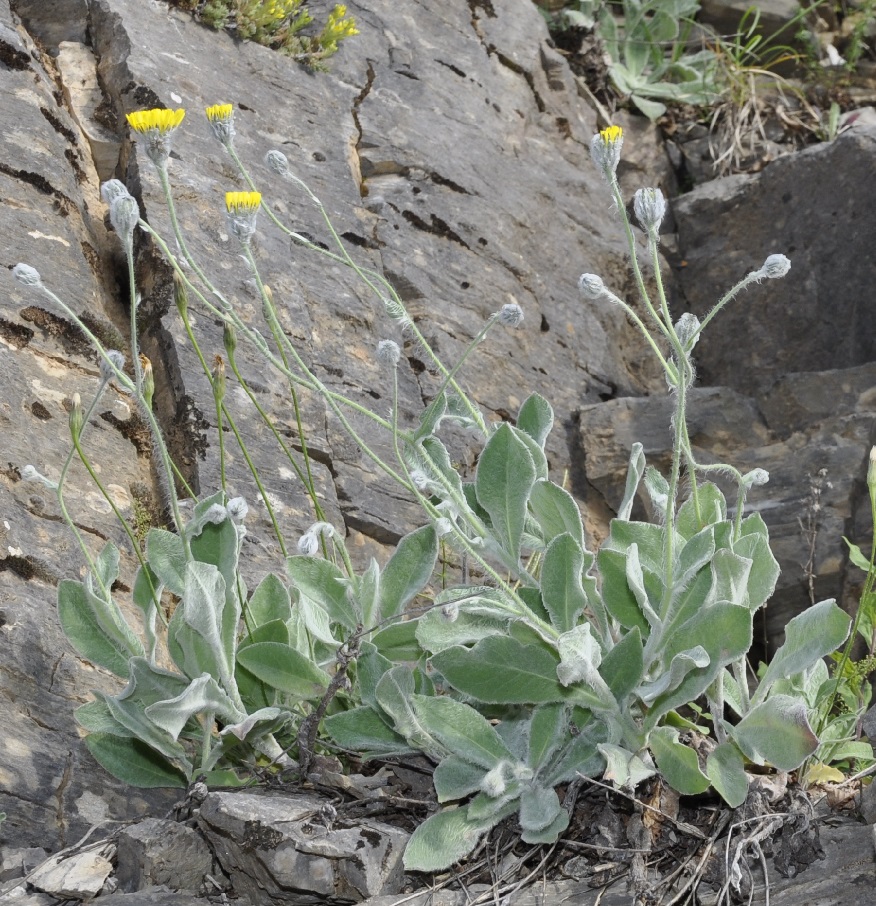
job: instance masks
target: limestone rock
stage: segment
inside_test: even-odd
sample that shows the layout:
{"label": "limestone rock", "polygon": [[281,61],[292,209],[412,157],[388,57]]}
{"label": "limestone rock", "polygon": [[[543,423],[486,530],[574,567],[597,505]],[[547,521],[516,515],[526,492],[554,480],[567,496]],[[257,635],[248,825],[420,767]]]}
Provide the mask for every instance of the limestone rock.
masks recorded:
{"label": "limestone rock", "polygon": [[121,892],[132,892],[151,887],[166,886],[175,890],[198,893],[212,867],[212,855],[205,841],[194,829],[169,820],[148,818],[121,832],[117,846],[117,870],[115,876]]}
{"label": "limestone rock", "polygon": [[304,906],[324,902],[325,897],[359,901],[369,896],[397,892],[403,878],[402,855],[409,836],[403,831],[377,821],[367,820],[346,822],[326,809],[327,801],[316,796],[238,793],[210,793],[201,807],[199,825],[209,841],[223,870],[230,877],[237,893],[255,904],[269,901]]}
{"label": "limestone rock", "polygon": [[100,892],[113,867],[111,862],[98,852],[87,850],[79,852],[62,853],[47,860],[28,875],[27,880],[32,887],[61,899],[91,899]]}

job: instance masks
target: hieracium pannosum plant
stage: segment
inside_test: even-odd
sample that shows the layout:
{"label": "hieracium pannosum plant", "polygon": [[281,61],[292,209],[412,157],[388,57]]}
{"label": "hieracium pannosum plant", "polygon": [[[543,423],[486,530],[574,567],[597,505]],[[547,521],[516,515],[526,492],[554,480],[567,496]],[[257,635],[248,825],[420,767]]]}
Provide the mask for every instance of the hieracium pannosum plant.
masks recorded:
{"label": "hieracium pannosum plant", "polygon": [[[179,226],[167,171],[170,144],[185,111],[149,110],[128,115],[163,188],[174,232],[173,247],[141,218],[137,202],[117,180],[102,189],[127,259],[131,278],[131,372],[25,264],[15,267],[18,280],[44,293],[80,325],[101,359],[100,394],[111,380],[130,394],[150,426],[170,506],[170,525],[148,530],[143,551],[129,528],[130,547],[141,562],[130,593],[142,620],[129,626],[115,598],[120,551],[111,543],[92,558],[85,581],[63,581],[59,589],[59,619],[79,654],[128,681],[117,695],[99,694],[76,712],[91,752],[111,773],[135,785],[184,785],[203,772],[212,784],[241,784],[255,768],[306,772],[316,750],[387,759],[422,752],[434,765],[434,788],[441,808],[416,829],[404,857],[408,870],[439,870],[466,856],[492,826],[514,815],[524,842],[555,842],[571,820],[556,788],[580,777],[599,777],[629,791],[656,773],[683,795],[714,789],[732,807],[745,801],[752,764],[791,772],[809,759],[830,758],[812,726],[828,675],[821,660],[848,638],[850,619],[831,599],[815,605],[786,625],[786,642],[758,677],[747,664],[754,616],[774,590],[779,571],[760,515],[745,515],[746,497],[769,476],[696,460],[687,429],[688,394],[694,380],[693,353],[700,335],[743,288],[785,276],[789,259],[774,253],[729,291],[701,322],[691,313],[672,319],[660,274],[658,231],[667,205],[659,189],[641,188],[634,197],[634,212],[645,234],[658,297],[649,298],[616,174],[624,135],[614,126],[593,137],[591,156],[610,189],[627,237],[639,300],[626,303],[592,273],[579,279],[584,304],[605,298],[622,307],[661,364],[674,404],[672,462],[667,476],[646,465],[640,444],[631,450],[626,490],[599,552],[589,551],[577,502],[549,475],[544,446],[553,424],[552,406],[537,393],[525,400],[514,422],[489,423],[458,380],[467,358],[495,327],[517,328],[524,315],[516,304],[495,311],[452,368],[435,354],[395,291],[380,275],[358,266],[345,250],[320,203],[277,150],[266,155],[272,171],[308,196],[336,241],[336,251],[319,248],[281,224],[236,153],[233,107],[222,103],[207,109],[207,122],[249,187],[226,195],[227,224],[261,300],[262,326],[247,323],[190,252]],[[440,383],[417,421],[401,423],[398,402],[399,343],[386,337],[374,345],[393,389],[391,414],[380,416],[324,384],[281,328],[272,293],[262,280],[250,244],[261,216],[301,246],[349,268],[383,300],[387,330],[410,334],[430,358]],[[187,493],[151,410],[155,379],[138,350],[134,244],[136,230],[145,231],[173,267],[178,314],[211,384],[220,440],[220,486],[183,516],[178,494]],[[426,523],[403,537],[387,562],[354,566],[342,528],[327,522],[315,490],[298,396],[303,389],[319,395],[369,459],[420,503]],[[236,427],[226,388],[234,380],[262,416],[311,498],[315,520],[291,553],[274,519],[283,562],[248,590],[240,568],[247,504],[227,488],[222,426],[226,424],[248,463],[246,440]],[[236,363],[240,343],[252,345],[287,381],[301,443],[292,450],[273,426]],[[473,479],[460,474],[442,434],[448,422],[467,427],[483,444]],[[224,323],[225,356],[205,357],[189,314],[195,308]],[[85,448],[96,397],[87,407],[77,400],[71,415],[72,450],[99,481]],[[385,461],[355,429],[365,417],[387,432],[395,457]],[[633,519],[634,499],[644,492],[653,521]],[[253,466],[253,482],[272,520],[271,502]],[[718,475],[734,487],[730,504],[713,479]],[[432,582],[441,549],[454,554],[442,558],[442,584]],[[64,470],[54,488],[64,514]]]}

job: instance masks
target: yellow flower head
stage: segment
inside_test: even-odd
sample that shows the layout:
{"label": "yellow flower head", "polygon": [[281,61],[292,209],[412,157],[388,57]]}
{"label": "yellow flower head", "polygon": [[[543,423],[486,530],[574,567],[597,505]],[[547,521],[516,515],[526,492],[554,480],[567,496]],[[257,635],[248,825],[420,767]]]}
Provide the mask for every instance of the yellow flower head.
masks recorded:
{"label": "yellow flower head", "polygon": [[206,116],[211,123],[218,122],[227,122],[233,117],[233,106],[230,104],[216,104],[206,108]]}
{"label": "yellow flower head", "polygon": [[606,144],[615,142],[623,138],[623,129],[619,126],[612,125],[600,131],[600,135]]}
{"label": "yellow flower head", "polygon": [[181,123],[185,116],[185,109],[174,110],[166,109],[152,109],[150,110],[136,111],[126,115],[129,125],[139,133],[144,134],[156,131],[163,135],[173,132]]}
{"label": "yellow flower head", "polygon": [[248,214],[257,211],[261,203],[261,193],[257,192],[226,192],[226,209],[231,214]]}

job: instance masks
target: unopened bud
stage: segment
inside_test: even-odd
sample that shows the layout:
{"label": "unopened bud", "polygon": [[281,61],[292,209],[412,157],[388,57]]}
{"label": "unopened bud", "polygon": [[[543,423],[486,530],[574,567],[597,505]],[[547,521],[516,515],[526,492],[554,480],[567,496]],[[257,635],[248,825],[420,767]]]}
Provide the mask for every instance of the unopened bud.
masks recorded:
{"label": "unopened bud", "polygon": [[41,276],[37,270],[27,264],[19,263],[14,266],[11,273],[18,283],[27,287],[38,287],[42,286]]}
{"label": "unopened bud", "polygon": [[176,306],[183,321],[187,319],[188,300],[186,283],[184,278],[178,271],[174,271],[173,277],[174,289],[174,298]]}
{"label": "unopened bud", "polygon": [[504,304],[498,313],[498,319],[500,323],[506,326],[514,328],[518,327],[522,322],[524,318],[523,310],[518,304]]}
{"label": "unopened bud", "polygon": [[124,355],[118,350],[111,349],[107,351],[106,358],[101,358],[99,366],[101,375],[101,379],[104,383],[108,383],[116,376],[116,372],[120,371],[124,368],[125,360]]}
{"label": "unopened bud", "polygon": [[634,198],[634,209],[637,219],[642,227],[650,237],[656,241],[659,232],[659,228],[665,215],[666,209],[666,202],[662,192],[657,188],[643,188],[636,191]]}
{"label": "unopened bud", "polygon": [[139,222],[140,216],[139,208],[135,199],[128,193],[114,198],[110,205],[110,220],[115,230],[122,240],[126,247],[130,248],[133,241],[133,232]]}
{"label": "unopened bud", "polygon": [[227,512],[232,521],[236,523],[242,523],[246,518],[248,511],[248,505],[243,497],[235,497],[228,501],[226,506]]}
{"label": "unopened bud", "polygon": [[107,206],[111,206],[112,202],[117,198],[130,194],[127,188],[123,182],[117,179],[110,179],[102,184],[100,190],[101,198]]}
{"label": "unopened bud", "polygon": [[400,350],[398,344],[391,340],[380,340],[377,346],[377,357],[382,363],[392,367],[396,367],[400,359]]}
{"label": "unopened bud", "polygon": [[500,761],[497,765],[486,774],[481,781],[480,788],[486,795],[492,798],[497,798],[503,794],[507,787],[507,782],[505,778],[505,761]]}
{"label": "unopened bud", "polygon": [[791,266],[791,262],[785,255],[779,254],[775,254],[768,257],[761,268],[760,273],[765,277],[769,279],[776,279],[784,277],[789,271]]}
{"label": "unopened bud", "polygon": [[584,297],[592,301],[595,301],[603,297],[607,291],[603,280],[598,276],[594,274],[582,274],[578,281],[578,287]]}
{"label": "unopened bud", "polygon": [[225,349],[230,361],[234,364],[233,360],[237,342],[237,335],[235,327],[229,321],[225,321],[223,325],[223,341]]}
{"label": "unopened bud", "polygon": [[266,164],[275,172],[283,176],[287,175],[289,171],[288,160],[286,156],[281,152],[276,150],[272,150],[267,153],[265,160]]}
{"label": "unopened bud", "polygon": [[74,393],[72,399],[72,405],[69,415],[69,425],[74,441],[78,442],[81,432],[84,420],[84,415],[81,402],[81,398],[78,393]]}
{"label": "unopened bud", "polygon": [[139,359],[142,371],[142,392],[147,408],[151,410],[155,387],[153,370],[151,362],[147,356],[140,354]]}
{"label": "unopened bud", "polygon": [[685,312],[679,318],[674,327],[679,340],[686,352],[690,353],[699,337],[700,322],[697,316],[690,312]]}
{"label": "unopened bud", "polygon": [[214,359],[214,367],[211,373],[211,379],[214,397],[219,407],[221,405],[226,393],[226,374],[224,361],[220,355],[216,355]]}
{"label": "unopened bud", "polygon": [[867,476],[867,482],[871,497],[876,493],[876,446],[872,446],[869,456],[869,462]]}
{"label": "unopened bud", "polygon": [[761,486],[767,484],[769,481],[769,472],[761,468],[756,468],[745,474],[742,479],[744,484],[748,487]]}

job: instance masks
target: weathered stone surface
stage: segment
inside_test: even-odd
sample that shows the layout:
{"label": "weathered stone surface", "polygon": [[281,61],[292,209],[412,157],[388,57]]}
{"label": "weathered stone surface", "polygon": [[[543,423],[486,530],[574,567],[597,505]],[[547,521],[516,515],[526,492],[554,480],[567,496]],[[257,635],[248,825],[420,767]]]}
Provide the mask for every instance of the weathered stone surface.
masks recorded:
{"label": "weathered stone surface", "polygon": [[749,290],[726,306],[696,348],[702,384],[728,386],[744,392],[767,392],[776,378],[787,374],[849,368],[874,360],[876,334],[872,329],[872,290],[876,273],[873,257],[861,252],[876,241],[873,212],[876,207],[876,187],[871,177],[876,163],[876,128],[855,125],[835,140],[777,160],[759,174],[734,176],[703,185],[672,203],[679,234],[679,250],[686,263],[677,275],[685,306],[701,317],[738,281],[761,265],[770,253],[784,253],[792,260],[791,271],[786,277]]}
{"label": "weathered stone surface", "polygon": [[169,820],[148,818],[122,831],[118,838],[116,879],[122,892],[132,892],[151,887],[166,886],[175,890],[198,893],[204,883],[204,877],[212,869],[212,855],[204,839],[193,829]]}
{"label": "weathered stone surface", "polygon": [[124,893],[117,893],[101,896],[99,902],[104,906],[203,906],[207,901],[202,898],[198,898],[189,893],[180,892],[163,887],[150,887],[138,892]]}
{"label": "weathered stone surface", "polygon": [[27,881],[30,886],[61,899],[91,899],[99,893],[112,870],[112,863],[99,852],[87,850],[80,852],[60,854],[47,860],[28,875]]}
{"label": "weathered stone surface", "polygon": [[237,893],[255,904],[263,904],[267,898],[273,902],[307,905],[324,902],[325,898],[359,901],[368,896],[398,891],[403,877],[402,856],[409,835],[381,822],[367,820],[347,822],[326,812],[328,801],[314,796],[298,795],[231,793],[211,793],[201,807],[199,824],[210,843],[223,870],[231,879]]}

